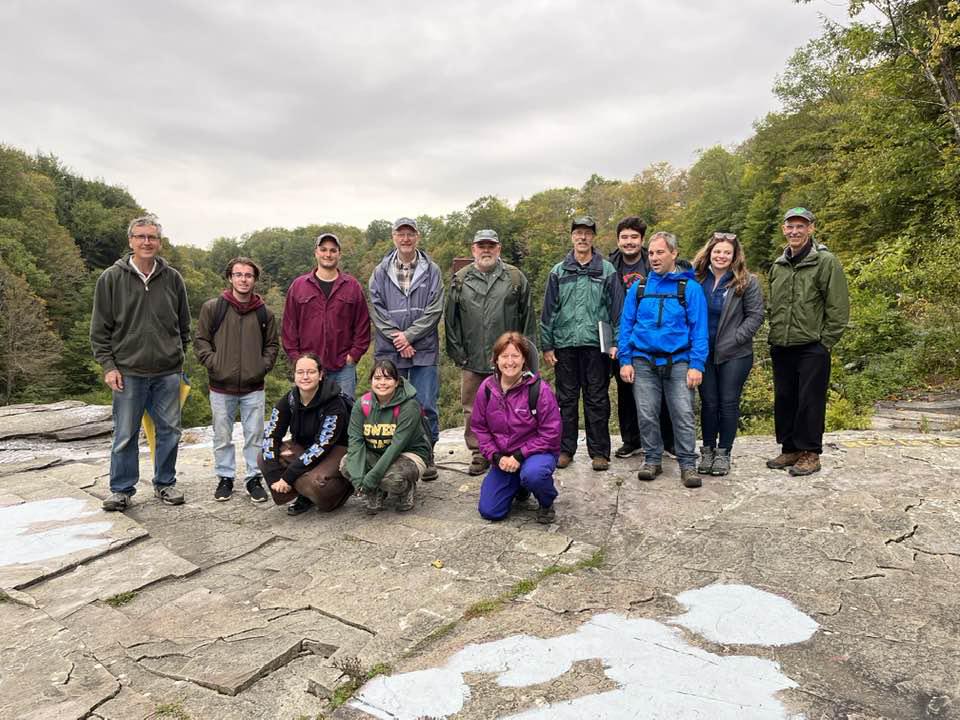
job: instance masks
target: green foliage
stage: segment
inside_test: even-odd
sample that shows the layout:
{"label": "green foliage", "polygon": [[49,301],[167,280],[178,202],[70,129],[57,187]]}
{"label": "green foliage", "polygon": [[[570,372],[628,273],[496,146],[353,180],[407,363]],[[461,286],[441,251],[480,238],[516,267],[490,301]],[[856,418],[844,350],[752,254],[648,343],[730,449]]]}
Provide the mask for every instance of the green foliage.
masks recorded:
{"label": "green foliage", "polygon": [[138,593],[131,591],[126,592],[122,592],[105,599],[104,602],[112,607],[116,608],[124,606],[134,600]]}
{"label": "green foliage", "polygon": [[186,713],[181,702],[167,703],[157,705],[154,711],[149,717],[158,720],[191,720],[190,716]]}

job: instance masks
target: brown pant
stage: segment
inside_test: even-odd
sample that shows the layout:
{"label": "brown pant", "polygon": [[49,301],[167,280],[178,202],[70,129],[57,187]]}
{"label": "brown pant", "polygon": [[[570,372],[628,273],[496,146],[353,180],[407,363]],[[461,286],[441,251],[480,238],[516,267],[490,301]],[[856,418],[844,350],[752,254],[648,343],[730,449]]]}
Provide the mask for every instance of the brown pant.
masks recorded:
{"label": "brown pant", "polygon": [[341,474],[339,468],[341,459],[346,455],[347,447],[335,446],[329,449],[319,463],[296,480],[292,491],[283,493],[275,492],[271,484],[282,478],[283,472],[289,462],[288,458],[304,453],[304,448],[288,441],[282,444],[279,456],[276,460],[264,460],[262,453],[258,456],[258,466],[270,489],[274,502],[279,505],[287,503],[301,494],[312,501],[319,511],[328,512],[340,507],[353,492],[353,487]]}
{"label": "brown pant", "polygon": [[461,399],[465,429],[464,434],[466,447],[475,455],[479,455],[479,446],[477,437],[471,428],[470,419],[475,398],[480,385],[488,375],[479,374],[464,368],[461,372]]}

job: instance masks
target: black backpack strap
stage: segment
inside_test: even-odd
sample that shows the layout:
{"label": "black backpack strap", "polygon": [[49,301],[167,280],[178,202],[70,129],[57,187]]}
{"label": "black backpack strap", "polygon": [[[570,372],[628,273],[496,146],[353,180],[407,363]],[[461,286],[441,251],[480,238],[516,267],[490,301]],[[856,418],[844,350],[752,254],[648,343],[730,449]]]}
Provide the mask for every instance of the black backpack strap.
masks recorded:
{"label": "black backpack strap", "polygon": [[688,280],[687,278],[683,278],[678,281],[677,298],[682,308],[686,309],[686,287]]}
{"label": "black backpack strap", "polygon": [[268,314],[266,305],[262,304],[256,308],[257,319],[260,326],[262,343],[261,346],[261,350],[266,347],[267,337]]}
{"label": "black backpack strap", "polygon": [[537,377],[534,381],[528,388],[528,407],[532,416],[537,416],[538,412],[538,405],[541,387],[541,378]]}
{"label": "black backpack strap", "polygon": [[484,385],[485,397],[486,402],[489,403],[491,398],[491,391],[489,385]]}
{"label": "black backpack strap", "polygon": [[209,336],[212,344],[216,334],[223,322],[229,307],[227,302],[221,295],[217,299],[213,320],[210,327]]}

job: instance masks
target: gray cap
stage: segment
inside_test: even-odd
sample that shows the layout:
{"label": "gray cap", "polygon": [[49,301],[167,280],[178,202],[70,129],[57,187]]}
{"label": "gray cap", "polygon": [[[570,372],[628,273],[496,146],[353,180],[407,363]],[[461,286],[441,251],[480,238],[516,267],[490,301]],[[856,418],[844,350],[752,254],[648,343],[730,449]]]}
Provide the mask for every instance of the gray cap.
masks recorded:
{"label": "gray cap", "polygon": [[500,242],[498,235],[493,229],[481,229],[476,232],[473,239],[473,244],[486,241],[499,244]]}
{"label": "gray cap", "polygon": [[403,226],[407,226],[411,227],[414,231],[419,232],[418,226],[416,220],[411,218],[405,217],[401,217],[394,221],[392,228],[393,232],[397,230]]}
{"label": "gray cap", "polygon": [[338,248],[342,248],[340,240],[334,233],[326,232],[320,234],[316,239],[316,247],[318,247],[326,240],[332,240],[336,244]]}
{"label": "gray cap", "polygon": [[784,216],[784,223],[791,218],[797,217],[805,219],[810,223],[815,223],[815,217],[811,211],[803,207],[795,207],[787,211]]}
{"label": "gray cap", "polygon": [[574,218],[571,224],[571,232],[578,227],[584,227],[592,229],[596,234],[596,222],[593,217],[584,215]]}

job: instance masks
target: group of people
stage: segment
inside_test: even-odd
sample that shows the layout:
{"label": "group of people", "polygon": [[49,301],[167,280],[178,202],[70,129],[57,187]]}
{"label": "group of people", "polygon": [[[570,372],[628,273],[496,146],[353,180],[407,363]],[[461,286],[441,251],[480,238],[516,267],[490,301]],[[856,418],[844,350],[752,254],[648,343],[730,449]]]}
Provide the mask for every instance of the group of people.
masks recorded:
{"label": "group of people", "polygon": [[[340,268],[342,245],[335,233],[321,233],[315,243],[315,267],[289,285],[281,325],[255,290],[261,271],[254,259],[234,257],[225,268],[226,290],[202,306],[194,339],[195,355],[208,371],[213,427],[217,501],[231,498],[237,473],[232,436],[238,411],[243,429],[244,486],[252,501],[288,504],[288,514],[334,510],[356,492],[372,515],[391,502],[399,512],[414,508],[417,483],[437,478],[432,449],[438,438],[440,322],[444,322],[446,355],[461,369],[461,398],[471,475],[484,475],[477,504],[483,518],[501,520],[515,507],[535,507],[539,523],[554,522],[555,469],[570,466],[576,453],[582,395],[587,450],[594,471],[607,471],[611,459],[609,379],[616,378],[622,444],[613,455],[622,459],[643,453],[638,479],[649,481],[662,473],[663,452],[676,454],[684,487],[700,487],[702,475],[727,475],[738,424],[741,393],[753,364],[753,339],[765,318],[764,295],[735,234],[715,232],[690,263],[680,259],[675,235],[658,231],[646,242],[646,223],[636,216],[617,223],[617,249],[607,259],[595,248],[596,222],[584,215],[570,222],[571,249],[548,275],[538,330],[543,362],[555,369],[556,392],[540,377],[536,319],[529,281],[519,269],[503,261],[496,231],[478,230],[470,246],[473,261],[455,272],[447,292],[439,266],[420,247],[417,221],[401,217],[392,225],[393,248],[375,268],[368,282],[369,306],[361,283]],[[155,423],[154,491],[164,504],[183,504],[175,469],[180,429],[180,375],[191,328],[184,279],[159,256],[163,230],[154,216],[132,220],[128,232],[131,252],[102,273],[96,287],[90,333],[94,355],[113,394],[114,434],[106,510],[125,510],[139,477],[137,440],[144,411]],[[841,337],[849,317],[847,282],[837,258],[814,240],[815,216],[804,208],[792,208],[783,219],[786,248],[771,268],[768,298],[776,431],[781,453],[766,464],[802,476],[820,470],[831,349]],[[264,378],[276,362],[281,346],[293,365],[293,386],[265,418]],[[375,355],[368,390],[357,398],[357,363],[370,347],[372,324]],[[697,455],[694,391],[699,388],[703,445]]]}

